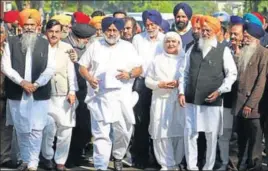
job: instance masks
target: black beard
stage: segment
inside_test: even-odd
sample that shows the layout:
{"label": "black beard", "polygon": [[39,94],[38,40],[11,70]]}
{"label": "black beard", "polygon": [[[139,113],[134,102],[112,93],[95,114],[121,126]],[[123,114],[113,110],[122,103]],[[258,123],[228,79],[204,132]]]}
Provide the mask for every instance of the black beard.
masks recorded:
{"label": "black beard", "polygon": [[179,31],[183,30],[187,27],[188,23],[189,22],[184,23],[186,22],[178,22],[177,21],[176,26]]}
{"label": "black beard", "polygon": [[195,32],[192,33],[193,38],[197,43],[198,39],[199,41],[200,35],[199,33],[193,33]]}

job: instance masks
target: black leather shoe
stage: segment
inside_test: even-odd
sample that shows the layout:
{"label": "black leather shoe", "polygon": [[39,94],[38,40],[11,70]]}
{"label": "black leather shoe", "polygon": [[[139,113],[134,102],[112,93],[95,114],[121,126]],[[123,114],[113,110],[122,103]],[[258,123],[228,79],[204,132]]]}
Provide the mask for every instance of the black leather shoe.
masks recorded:
{"label": "black leather shoe", "polygon": [[117,171],[122,171],[123,167],[123,165],[122,160],[116,159],[114,159],[114,170]]}
{"label": "black leather shoe", "polygon": [[52,170],[54,168],[54,164],[52,160],[48,160],[44,158],[43,158],[42,162],[42,166],[41,164],[42,168],[44,168],[46,170]]}

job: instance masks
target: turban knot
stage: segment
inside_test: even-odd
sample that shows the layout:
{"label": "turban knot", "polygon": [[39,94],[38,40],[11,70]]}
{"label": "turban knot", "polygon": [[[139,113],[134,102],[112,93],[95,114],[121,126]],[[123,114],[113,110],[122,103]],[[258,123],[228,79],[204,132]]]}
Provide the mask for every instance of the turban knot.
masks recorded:
{"label": "turban knot", "polygon": [[173,15],[176,16],[180,9],[182,9],[188,18],[190,20],[192,16],[192,8],[186,3],[180,3],[176,5],[173,10]]}
{"label": "turban knot", "polygon": [[201,19],[203,15],[199,14],[195,14],[197,15],[193,15],[191,19],[191,23],[194,28],[196,24],[201,22]]}
{"label": "turban knot", "polygon": [[169,31],[170,29],[170,25],[168,21],[163,19],[161,25],[161,27],[164,32],[165,33]]}
{"label": "turban knot", "polygon": [[203,16],[201,19],[200,25],[201,23],[201,27],[205,24],[203,23],[207,23],[207,24],[214,32],[215,33],[217,34],[221,29],[221,24],[219,20],[219,19],[216,18],[211,16]]}
{"label": "turban knot", "polygon": [[257,39],[259,39],[264,36],[265,33],[262,27],[262,26],[259,25],[254,23],[245,23],[244,27],[244,31],[245,31],[249,34]]}
{"label": "turban knot", "polygon": [[243,18],[244,22],[254,23],[258,25],[262,26],[262,23],[259,19],[259,18],[252,14],[250,13],[248,13],[244,15]]}
{"label": "turban knot", "polygon": [[111,17],[107,17],[103,19],[101,24],[102,26],[102,30],[103,32],[107,31],[108,27],[109,28],[113,23],[119,32],[120,31],[124,28],[124,21],[122,19]]}
{"label": "turban knot", "polygon": [[19,11],[15,10],[10,11],[6,12],[4,14],[4,19],[3,17],[4,22],[9,23],[13,23],[18,20],[19,15]]}
{"label": "turban knot", "polygon": [[142,15],[142,19],[144,24],[146,23],[147,19],[148,19],[155,24],[159,26],[161,26],[162,21],[162,17],[160,13],[158,11],[154,10],[147,10],[143,12]]}
{"label": "turban knot", "polygon": [[38,11],[35,9],[25,9],[19,13],[19,23],[21,27],[23,27],[25,23],[28,19],[32,19],[35,20],[36,24],[39,25],[41,24],[41,16],[39,12],[40,11]]}
{"label": "turban knot", "polygon": [[71,16],[66,15],[62,14],[58,15],[56,15],[51,18],[51,19],[58,20],[56,21],[60,22],[61,25],[69,25],[71,22]]}
{"label": "turban knot", "polygon": [[90,20],[90,17],[82,12],[76,12],[74,13],[73,14],[73,22],[71,23],[85,24],[89,24]]}

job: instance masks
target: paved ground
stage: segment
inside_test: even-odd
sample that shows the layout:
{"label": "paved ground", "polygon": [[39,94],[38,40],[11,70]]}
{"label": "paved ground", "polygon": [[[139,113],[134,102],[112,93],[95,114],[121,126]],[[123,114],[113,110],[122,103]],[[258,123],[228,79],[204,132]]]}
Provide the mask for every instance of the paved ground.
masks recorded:
{"label": "paved ground", "polygon": [[[79,170],[77,171],[82,170],[80,171],[89,170],[95,170],[93,166],[93,164],[90,159],[87,164],[86,162],[83,166],[73,168],[71,169],[67,169],[70,170]],[[230,160],[235,164],[237,163],[237,159],[236,154],[237,154],[236,147],[235,147],[231,145],[230,146],[231,150],[230,151]],[[267,160],[267,159],[264,154],[263,157],[264,157],[263,162],[263,171],[268,171],[268,169],[267,164],[265,164]],[[142,170],[140,169],[139,169],[131,167],[124,167],[123,171],[124,170],[128,171],[133,170]],[[10,169],[4,168],[0,168],[1,171],[10,170],[10,171],[13,170],[15,171],[17,169]],[[113,170],[113,164],[114,163],[110,162],[109,169],[112,170]],[[147,168],[144,170],[158,170],[155,168]],[[40,169],[37,170],[43,171],[44,171],[44,170],[40,168]]]}

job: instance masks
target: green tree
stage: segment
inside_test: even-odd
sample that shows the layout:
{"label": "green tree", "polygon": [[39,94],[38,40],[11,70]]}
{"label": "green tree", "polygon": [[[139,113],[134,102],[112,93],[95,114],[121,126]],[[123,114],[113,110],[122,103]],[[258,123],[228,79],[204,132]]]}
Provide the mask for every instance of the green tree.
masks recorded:
{"label": "green tree", "polygon": [[226,3],[224,6],[223,11],[224,11],[231,15],[233,14],[233,9],[232,4]]}

